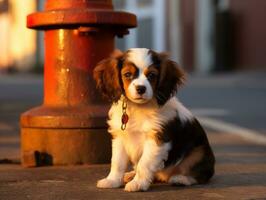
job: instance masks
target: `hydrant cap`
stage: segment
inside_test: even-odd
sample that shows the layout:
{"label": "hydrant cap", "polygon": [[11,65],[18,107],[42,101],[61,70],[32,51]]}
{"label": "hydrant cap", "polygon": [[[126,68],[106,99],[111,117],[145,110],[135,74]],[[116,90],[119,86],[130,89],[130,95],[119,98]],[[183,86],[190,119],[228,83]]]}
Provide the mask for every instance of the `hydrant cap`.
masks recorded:
{"label": "hydrant cap", "polygon": [[136,15],[130,13],[118,11],[113,10],[112,0],[100,0],[96,1],[90,0],[62,0],[58,1],[54,0],[47,0],[44,12],[38,12],[34,13],[27,16],[27,27],[35,29],[43,29],[41,30],[49,29],[65,27],[69,27],[90,26],[117,26],[120,28],[131,28],[136,27],[137,23]]}

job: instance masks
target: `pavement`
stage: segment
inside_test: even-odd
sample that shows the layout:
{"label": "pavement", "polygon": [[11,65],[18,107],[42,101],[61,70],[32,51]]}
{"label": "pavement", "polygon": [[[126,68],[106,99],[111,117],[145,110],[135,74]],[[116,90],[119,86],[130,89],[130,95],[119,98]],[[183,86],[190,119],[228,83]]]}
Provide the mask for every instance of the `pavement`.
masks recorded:
{"label": "pavement", "polygon": [[208,184],[191,186],[190,187],[172,186],[165,184],[153,184],[148,192],[126,193],[123,188],[113,189],[96,189],[96,180],[105,177],[108,173],[110,165],[102,165],[62,166],[31,168],[22,168],[19,163],[19,126],[18,121],[20,113],[42,102],[42,80],[41,76],[26,75],[0,76],[0,164],[0,200],[27,199],[125,199],[233,199],[259,200],[266,199],[266,145],[264,141],[266,137],[265,109],[266,95],[266,84],[265,73],[222,74],[209,76],[190,76],[187,84],[178,94],[182,102],[191,109],[193,113],[197,116],[207,131],[208,137],[217,159],[215,175]]}

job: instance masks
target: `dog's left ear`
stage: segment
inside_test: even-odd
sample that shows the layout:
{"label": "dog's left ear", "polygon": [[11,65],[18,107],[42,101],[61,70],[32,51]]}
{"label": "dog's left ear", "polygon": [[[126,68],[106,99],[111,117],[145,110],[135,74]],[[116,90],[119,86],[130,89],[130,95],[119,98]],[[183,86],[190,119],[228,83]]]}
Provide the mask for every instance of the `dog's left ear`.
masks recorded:
{"label": "dog's left ear", "polygon": [[157,89],[156,97],[158,105],[164,105],[167,101],[171,97],[176,94],[178,88],[182,85],[183,85],[185,78],[185,74],[183,70],[181,69],[177,63],[169,59],[167,54],[162,53],[160,55],[159,53],[160,67],[160,75],[158,84]]}
{"label": "dog's left ear", "polygon": [[98,63],[93,72],[93,76],[96,82],[96,86],[101,92],[103,96],[104,97],[108,100],[113,102],[117,102],[120,98],[122,93],[122,88],[120,78],[120,70],[119,66],[121,57],[122,58],[123,54],[120,50],[115,50],[109,58],[105,59]]}

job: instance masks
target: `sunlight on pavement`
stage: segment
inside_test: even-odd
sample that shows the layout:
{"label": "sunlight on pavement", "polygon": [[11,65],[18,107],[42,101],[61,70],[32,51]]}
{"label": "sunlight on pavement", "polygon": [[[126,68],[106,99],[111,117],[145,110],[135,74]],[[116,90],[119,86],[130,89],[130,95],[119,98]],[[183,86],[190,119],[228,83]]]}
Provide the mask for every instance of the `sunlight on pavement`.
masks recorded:
{"label": "sunlight on pavement", "polygon": [[219,120],[218,120],[211,118],[204,117],[200,117],[199,121],[206,127],[209,128],[226,133],[233,134],[239,136],[244,139],[249,140],[247,141],[253,142],[259,144],[266,145],[266,136],[265,136],[261,134],[256,131],[248,129],[243,127]]}

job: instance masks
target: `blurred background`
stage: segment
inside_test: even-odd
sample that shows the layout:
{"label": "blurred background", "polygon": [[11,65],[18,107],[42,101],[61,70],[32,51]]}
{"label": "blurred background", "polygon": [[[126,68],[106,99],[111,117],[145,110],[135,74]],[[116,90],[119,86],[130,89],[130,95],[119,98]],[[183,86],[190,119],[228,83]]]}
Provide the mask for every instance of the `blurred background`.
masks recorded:
{"label": "blurred background", "polygon": [[[266,102],[266,28],[265,24],[266,14],[266,0],[113,0],[115,9],[130,11],[138,16],[138,28],[130,30],[129,35],[121,39],[116,39],[117,48],[124,50],[133,47],[144,47],[153,49],[157,51],[166,51],[170,53],[171,58],[179,63],[189,74],[187,84],[179,93],[180,100],[201,118],[206,117],[215,121],[204,121],[206,127],[216,131],[229,132],[241,132],[256,133],[251,135],[255,141],[266,141]],[[0,158],[19,158],[19,117],[22,112],[37,105],[42,103],[43,91],[43,79],[42,75],[44,58],[43,32],[32,30],[26,28],[26,18],[27,14],[44,9],[45,0],[31,0],[27,1],[15,0],[0,0]]]}
{"label": "blurred background", "polygon": [[[162,187],[161,192],[142,193],[136,194],[135,198],[143,199],[145,194],[149,194],[153,197],[169,199],[167,195],[174,195],[202,199],[265,199],[266,183],[266,53],[266,0],[112,0],[116,10],[125,10],[136,14],[138,19],[138,27],[130,30],[130,34],[121,39],[116,38],[116,46],[122,50],[134,47],[144,47],[156,50],[169,52],[171,58],[179,63],[188,74],[186,84],[178,92],[178,97],[185,106],[189,108],[202,124],[206,131],[217,160],[215,176],[210,185],[191,187],[186,189],[178,188],[174,194],[171,188]],[[116,193],[121,199],[125,195],[117,190],[95,191],[95,181],[106,172],[100,165],[81,168],[52,168],[56,170],[43,168],[25,169],[13,164],[20,164],[20,127],[19,120],[22,113],[43,103],[43,95],[44,35],[42,31],[31,30],[26,28],[26,15],[44,9],[45,0],[0,0],[0,195],[0,199],[60,199],[81,199],[80,195],[85,199],[97,193],[107,194],[109,198]]]}
{"label": "blurred background", "polygon": [[[266,18],[266,2],[263,0],[159,0],[113,0],[115,8],[119,10],[126,10],[135,13],[138,18],[138,28],[130,31],[130,35],[122,39],[117,39],[117,47],[123,50],[133,47],[145,47],[157,50],[170,52],[172,58],[181,64],[188,72],[203,73],[208,73],[220,71],[233,71],[266,69],[266,58],[265,54],[266,50],[266,26],[263,25]],[[0,69],[1,73],[13,71],[42,71],[44,57],[43,34],[42,32],[33,31],[26,28],[26,15],[33,12],[44,9],[44,0],[32,1],[6,0],[0,0]]]}

